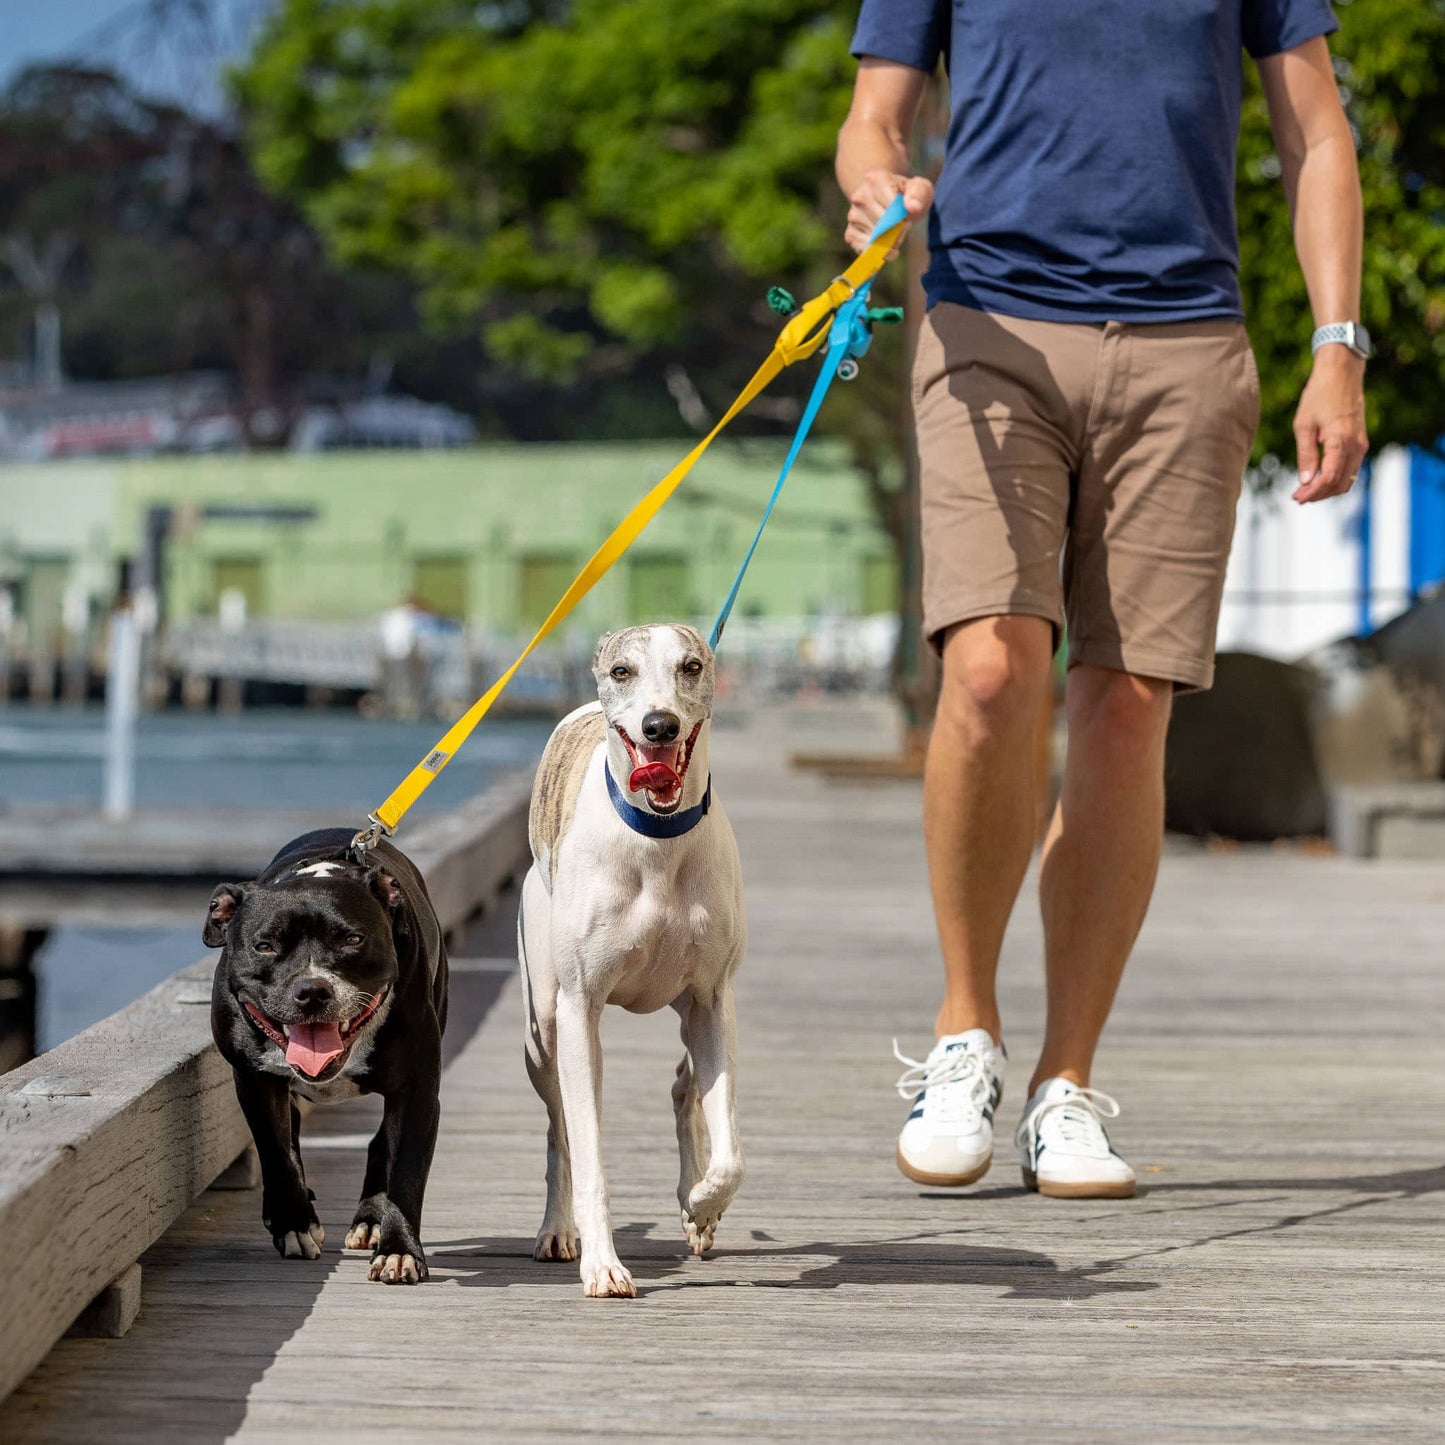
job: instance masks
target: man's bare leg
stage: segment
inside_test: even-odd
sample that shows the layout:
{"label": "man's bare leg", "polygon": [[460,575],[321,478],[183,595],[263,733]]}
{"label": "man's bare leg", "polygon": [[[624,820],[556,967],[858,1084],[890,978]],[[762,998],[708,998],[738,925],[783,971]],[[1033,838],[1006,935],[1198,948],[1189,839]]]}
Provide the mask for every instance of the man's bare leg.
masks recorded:
{"label": "man's bare leg", "polygon": [[1061,796],[1044,844],[1040,891],[1046,944],[1047,1020],[1043,1052],[1029,1087],[1030,1096],[1042,1080],[1060,1076],[1087,1087],[1093,1058],[1129,954],[1144,919],[1154,885],[1162,846],[1164,799],[1163,772],[1164,747],[1173,690],[1170,683],[1081,664],[1071,669],[1067,683],[1068,753]]}
{"label": "man's bare leg", "polygon": [[949,631],[944,642],[942,687],[925,769],[924,830],[937,924],[945,965],[945,997],[935,1025],[939,1036],[985,1027],[997,1042],[1001,1029],[994,982],[1005,928],[1026,871],[1037,831],[1036,723],[1049,682],[1052,642],[1051,623],[1032,616],[1003,616],[962,623]]}

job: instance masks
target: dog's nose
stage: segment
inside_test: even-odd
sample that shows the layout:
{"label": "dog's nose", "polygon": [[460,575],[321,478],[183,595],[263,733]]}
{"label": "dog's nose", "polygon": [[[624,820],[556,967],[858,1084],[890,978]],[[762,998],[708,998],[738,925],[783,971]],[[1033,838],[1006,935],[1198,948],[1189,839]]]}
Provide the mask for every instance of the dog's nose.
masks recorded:
{"label": "dog's nose", "polygon": [[642,733],[647,742],[657,744],[670,743],[676,741],[680,733],[681,726],[680,719],[673,713],[663,710],[655,710],[646,714],[642,721]]}
{"label": "dog's nose", "polygon": [[306,977],[297,982],[293,990],[293,999],[302,1008],[320,1008],[330,1003],[335,996],[331,985],[324,979],[317,977]]}

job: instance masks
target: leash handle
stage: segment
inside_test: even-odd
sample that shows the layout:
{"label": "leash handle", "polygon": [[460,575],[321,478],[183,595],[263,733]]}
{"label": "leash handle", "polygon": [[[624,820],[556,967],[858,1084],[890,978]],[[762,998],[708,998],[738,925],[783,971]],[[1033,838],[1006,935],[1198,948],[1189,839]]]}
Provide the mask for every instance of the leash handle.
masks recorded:
{"label": "leash handle", "polygon": [[907,222],[907,211],[904,195],[898,193],[875,225],[869,236],[869,246],[878,241],[900,224]]}
{"label": "leash handle", "polygon": [[[836,312],[829,333],[828,351],[756,532],[714,624],[709,640],[711,648],[716,650],[755,553],[794,464],[835,377],[851,380],[857,373],[857,359],[865,354],[872,340],[868,303],[872,280],[870,276]],[[868,244],[873,245],[908,219],[903,195],[898,194],[871,231]]]}

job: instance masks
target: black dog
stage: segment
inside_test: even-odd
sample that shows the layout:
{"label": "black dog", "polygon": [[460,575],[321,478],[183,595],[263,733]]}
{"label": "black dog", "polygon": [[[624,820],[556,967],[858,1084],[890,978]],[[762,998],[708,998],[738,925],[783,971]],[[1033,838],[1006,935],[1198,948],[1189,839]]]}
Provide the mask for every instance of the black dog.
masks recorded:
{"label": "black dog", "polygon": [[423,1199],[437,1135],[442,1036],[447,1013],[448,965],[440,928],[420,873],[398,850],[383,842],[372,851],[368,867],[359,866],[350,855],[351,833],[331,828],[306,834],[285,846],[253,883],[220,885],[212,897],[203,936],[206,945],[223,949],[213,988],[212,1027],[217,1047],[233,1068],[237,1095],[255,1141],[263,1173],[263,1221],[283,1257],[317,1259],[325,1236],[305,1181],[299,1145],[299,1113],[292,1095],[327,1103],[373,1091],[384,1096],[384,1117],[369,1149],[361,1200],[344,1245],[372,1251],[369,1279],[413,1284],[429,1275],[420,1238]]}

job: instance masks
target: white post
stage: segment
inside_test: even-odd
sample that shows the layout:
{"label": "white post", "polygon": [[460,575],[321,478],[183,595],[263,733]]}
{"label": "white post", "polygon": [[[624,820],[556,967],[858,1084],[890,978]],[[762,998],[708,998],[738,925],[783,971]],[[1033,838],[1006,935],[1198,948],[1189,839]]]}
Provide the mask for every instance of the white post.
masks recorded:
{"label": "white post", "polygon": [[137,620],[129,609],[121,609],[113,613],[109,638],[106,695],[107,719],[105,756],[104,807],[106,817],[122,820],[132,813],[134,804],[135,736],[140,670],[140,640]]}

